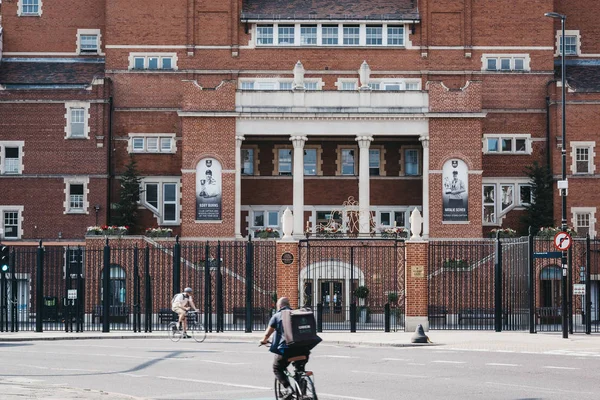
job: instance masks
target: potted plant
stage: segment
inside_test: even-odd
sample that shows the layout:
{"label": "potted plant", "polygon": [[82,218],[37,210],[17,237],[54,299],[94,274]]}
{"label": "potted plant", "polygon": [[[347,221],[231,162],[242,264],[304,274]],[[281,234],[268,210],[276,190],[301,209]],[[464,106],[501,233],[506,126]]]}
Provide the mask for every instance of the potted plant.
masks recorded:
{"label": "potted plant", "polygon": [[499,237],[502,238],[509,238],[516,237],[517,234],[516,231],[510,228],[499,228],[495,229],[490,230],[490,237],[493,238]]}
{"label": "potted plant", "polygon": [[164,228],[158,227],[156,228],[150,228],[146,229],[145,234],[146,236],[153,237],[171,237],[172,233],[172,229],[170,228]]}
{"label": "potted plant", "polygon": [[86,232],[86,236],[97,236],[102,235],[103,231],[101,227],[99,226],[91,226],[89,227],[88,227]]}
{"label": "potted plant", "polygon": [[357,287],[354,292],[354,295],[360,300],[361,304],[357,307],[357,311],[359,318],[359,322],[368,322],[368,318],[369,312],[368,307],[364,303],[369,293],[369,289],[363,285]]}
{"label": "potted plant", "polygon": [[[539,238],[548,239],[553,239],[554,237],[557,233],[562,231],[562,227],[541,227],[536,236]],[[567,229],[567,233],[568,233],[572,236],[577,236],[577,234],[576,230],[572,227],[568,227]]]}
{"label": "potted plant", "polygon": [[399,295],[398,292],[388,292],[388,302],[390,306],[390,323],[391,327],[395,328],[397,324],[397,320],[400,318],[401,310],[398,306]]}
{"label": "potted plant", "polygon": [[273,228],[268,227],[263,229],[258,229],[254,231],[254,237],[263,239],[270,238],[279,238],[280,236],[279,232],[278,231],[273,229]]}
{"label": "potted plant", "polygon": [[387,228],[381,228],[380,231],[382,237],[385,238],[407,238],[408,234],[408,230],[404,227],[389,227]]}

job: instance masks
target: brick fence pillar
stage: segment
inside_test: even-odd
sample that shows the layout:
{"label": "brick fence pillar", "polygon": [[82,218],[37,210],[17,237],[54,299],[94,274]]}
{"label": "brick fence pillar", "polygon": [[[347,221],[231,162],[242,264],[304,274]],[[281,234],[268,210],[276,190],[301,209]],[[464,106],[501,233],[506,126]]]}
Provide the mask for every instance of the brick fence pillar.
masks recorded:
{"label": "brick fence pillar", "polygon": [[418,324],[422,325],[425,331],[429,331],[428,310],[428,283],[427,279],[428,271],[428,242],[421,240],[408,240],[406,244],[405,289],[405,308],[406,312],[405,327],[405,331],[410,332],[415,330]]}
{"label": "brick fence pillar", "polygon": [[285,296],[289,298],[292,309],[298,308],[298,289],[299,285],[298,256],[298,251],[299,245],[298,241],[278,241],[276,246],[277,268],[276,272],[277,282],[277,294],[278,298]]}

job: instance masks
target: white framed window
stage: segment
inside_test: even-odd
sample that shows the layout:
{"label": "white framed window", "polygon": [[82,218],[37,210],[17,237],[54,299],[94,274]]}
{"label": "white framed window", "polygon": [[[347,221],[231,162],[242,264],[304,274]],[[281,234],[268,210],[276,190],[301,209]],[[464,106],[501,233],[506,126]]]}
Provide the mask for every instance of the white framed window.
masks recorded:
{"label": "white framed window", "polygon": [[180,225],[180,203],[181,199],[180,188],[180,180],[176,177],[148,177],[142,179],[143,196],[139,197],[143,200],[142,205],[152,211],[159,225]]}
{"label": "white framed window", "polygon": [[338,25],[323,25],[322,28],[322,45],[326,45],[329,46],[334,45],[338,45],[339,38],[338,35]]}
{"label": "white framed window", "polygon": [[23,222],[23,216],[22,218],[24,207],[22,206],[18,206],[2,205],[0,208],[1,226],[0,226],[3,230],[3,236],[2,236],[4,240],[17,240],[22,238],[23,234],[23,230],[22,226]]}
{"label": "white framed window", "polygon": [[311,176],[317,175],[318,171],[318,163],[317,156],[318,152],[316,148],[304,148],[304,176]]}
{"label": "white framed window", "polygon": [[18,175],[23,173],[24,166],[23,163],[23,153],[24,141],[0,141],[0,174],[5,175]]}
{"label": "white framed window", "polygon": [[[579,30],[565,30],[565,56],[577,56],[581,55],[581,35]],[[559,57],[562,53],[562,44],[563,39],[561,30],[556,30],[556,36],[555,45],[556,49],[555,56]]]}
{"label": "white framed window", "polygon": [[[240,90],[272,90],[274,91],[279,90],[283,91],[292,90],[293,79],[289,78],[282,78],[278,79],[268,78],[242,78],[238,80],[238,86]],[[324,84],[321,78],[309,78],[304,80],[304,86],[305,90],[321,90]]]}
{"label": "white framed window", "polygon": [[257,171],[258,157],[257,159],[258,149],[257,145],[252,147],[243,147],[241,150],[241,174],[249,176],[255,175],[255,172],[259,172]]}
{"label": "white framed window", "polygon": [[294,45],[295,37],[295,29],[294,25],[278,25],[278,45],[287,45],[291,46]]}
{"label": "white framed window", "polygon": [[389,25],[387,27],[387,46],[404,46],[404,26],[398,25],[399,26]]}
{"label": "white framed window", "polygon": [[301,35],[300,40],[301,40],[300,44],[303,46],[317,45],[317,25],[301,25],[300,32]]}
{"label": "white framed window", "polygon": [[380,176],[381,168],[381,150],[379,149],[369,149],[369,175],[372,176]]}
{"label": "white framed window", "polygon": [[482,63],[482,71],[498,71],[502,72],[521,71],[530,71],[530,58],[529,54],[483,54],[481,59]]}
{"label": "white framed window", "polygon": [[379,46],[383,44],[383,26],[366,26],[366,45],[371,46]]}
{"label": "white framed window", "polygon": [[42,0],[19,0],[18,2],[17,15],[22,16],[42,16]]}
{"label": "white framed window", "polygon": [[574,174],[594,174],[596,169],[595,164],[595,142],[589,141],[570,141],[571,149],[571,172]]}
{"label": "white framed window", "polygon": [[488,154],[532,154],[531,135],[527,134],[483,134],[483,153]]}
{"label": "white framed window", "polygon": [[406,210],[378,210],[375,212],[376,216],[377,225],[383,228],[398,227],[406,227]]}
{"label": "white framed window", "polygon": [[88,187],[89,183],[89,177],[69,177],[64,179],[65,188],[64,191],[65,195],[64,210],[63,214],[89,214],[89,204],[88,197],[89,191]]}
{"label": "white framed window", "polygon": [[401,158],[403,168],[402,169],[404,176],[417,176],[421,175],[420,158],[420,150],[417,148],[401,148],[402,153]]}
{"label": "white framed window", "polygon": [[266,210],[264,211],[261,210],[257,211],[252,211],[252,223],[253,221],[252,227],[256,228],[273,227],[279,227],[279,211],[275,210]]}
{"label": "white framed window", "polygon": [[352,147],[348,148],[341,147],[339,150],[340,164],[339,175],[356,175],[356,161],[355,157],[356,153],[356,148]]}
{"label": "white framed window", "polygon": [[595,229],[596,223],[597,221],[595,217],[596,211],[596,207],[571,207],[572,217],[572,225],[575,229],[578,235],[584,237],[589,234],[591,238],[595,238],[597,233]]}
{"label": "white framed window", "polygon": [[513,209],[531,204],[535,201],[532,194],[531,185],[526,178],[485,178],[482,187],[482,209],[483,217],[482,221],[483,225],[491,225],[496,226],[501,225],[503,217]]}
{"label": "white framed window", "polygon": [[77,54],[101,54],[101,31],[98,29],[77,29]]}
{"label": "white framed window", "polygon": [[338,78],[334,85],[340,90],[350,91],[357,90],[358,86],[358,79],[354,78]]}
{"label": "white framed window", "polygon": [[378,82],[369,81],[368,85],[371,90],[381,90],[381,84]]}
{"label": "white framed window", "polygon": [[260,45],[273,45],[274,41],[273,34],[273,25],[258,25],[257,28],[257,44]]}
{"label": "white framed window", "polygon": [[177,152],[176,143],[176,134],[172,133],[158,133],[154,134],[138,133],[130,133],[128,143],[128,153],[150,153],[173,154]]}
{"label": "white framed window", "polygon": [[277,150],[278,170],[277,168],[278,175],[288,175],[286,176],[292,175],[292,158],[293,150],[287,147],[285,148],[278,148]]}
{"label": "white framed window", "polygon": [[343,25],[343,45],[350,46],[356,46],[360,45],[360,25]]}
{"label": "white framed window", "polygon": [[533,197],[532,186],[529,184],[520,184],[518,185],[519,189],[519,205],[522,206],[533,204],[534,200]]}
{"label": "white framed window", "polygon": [[373,90],[391,91],[408,90],[421,90],[421,79],[387,79],[371,79],[369,83],[369,87]]}
{"label": "white framed window", "polygon": [[89,115],[90,103],[82,102],[66,102],[65,105],[66,110],[65,117],[66,122],[65,131],[65,139],[89,139],[90,128],[89,125]]}
{"label": "white framed window", "polygon": [[129,53],[129,70],[177,70],[177,62],[178,60],[177,53]]}
{"label": "white framed window", "polygon": [[490,224],[494,225],[497,223],[496,216],[497,216],[496,209],[496,185],[495,184],[491,185],[482,185],[483,191],[483,225]]}

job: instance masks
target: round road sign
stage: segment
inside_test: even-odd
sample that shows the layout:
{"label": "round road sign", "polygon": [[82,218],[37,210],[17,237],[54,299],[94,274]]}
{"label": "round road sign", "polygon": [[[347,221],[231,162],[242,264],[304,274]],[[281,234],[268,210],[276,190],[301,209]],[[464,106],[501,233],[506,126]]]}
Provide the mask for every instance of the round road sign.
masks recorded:
{"label": "round road sign", "polygon": [[572,243],[572,237],[566,232],[559,232],[555,235],[554,240],[554,244],[557,249],[561,251],[565,251],[569,249],[571,247]]}

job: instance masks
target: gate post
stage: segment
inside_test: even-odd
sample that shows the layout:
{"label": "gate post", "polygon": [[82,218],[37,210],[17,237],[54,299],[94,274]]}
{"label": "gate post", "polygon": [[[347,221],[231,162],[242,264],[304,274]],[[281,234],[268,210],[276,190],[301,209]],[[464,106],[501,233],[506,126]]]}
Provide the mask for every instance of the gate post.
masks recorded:
{"label": "gate post", "polygon": [[529,303],[529,331],[532,335],[536,333],[535,308],[535,287],[534,252],[534,238],[532,234],[532,228],[530,225],[529,229],[528,242],[529,273],[528,286],[529,291],[528,295]]}
{"label": "gate post", "polygon": [[181,258],[180,254],[181,250],[179,239],[179,237],[177,234],[175,244],[173,250],[173,295],[181,292],[181,282],[180,284],[181,276],[180,272],[181,268]]}
{"label": "gate post", "polygon": [[216,271],[216,291],[215,295],[216,301],[216,319],[217,317],[216,325],[217,323],[216,330],[218,332],[224,332],[224,311],[223,290],[221,267],[221,244],[219,240],[217,247],[217,253],[216,260],[217,264]]}
{"label": "gate post", "polygon": [[499,235],[499,230],[496,237],[496,246],[495,253],[496,251],[495,264],[494,296],[495,302],[495,332],[501,332],[502,328],[502,246]]}
{"label": "gate post", "polygon": [[586,252],[585,291],[585,297],[584,295],[585,303],[584,307],[585,311],[585,334],[591,334],[591,307],[592,303],[591,298],[591,244],[589,233],[586,236]]}
{"label": "gate post", "polygon": [[134,332],[141,332],[141,327],[138,320],[140,303],[140,297],[139,288],[140,290],[139,282],[138,247],[136,243],[134,250],[133,261],[134,272],[133,291],[133,328]]}
{"label": "gate post", "polygon": [[249,234],[249,241],[247,242],[246,255],[246,288],[245,311],[246,315],[245,320],[245,333],[251,333],[253,325],[253,287],[254,283],[253,274],[253,244],[251,241],[251,237]]}
{"label": "gate post", "polygon": [[144,320],[145,324],[145,332],[152,332],[152,305],[151,288],[150,265],[149,258],[150,260],[150,247],[146,244],[144,256],[144,264],[145,286],[145,316]]}
{"label": "gate post", "polygon": [[277,265],[276,269],[277,283],[277,298],[288,297],[290,301],[290,304],[293,309],[299,307],[299,279],[298,262],[299,242],[296,240],[282,240],[276,242],[276,249]]}
{"label": "gate post", "polygon": [[428,249],[429,245],[428,241],[420,239],[412,240],[405,241],[405,257],[406,261],[405,276],[405,308],[406,312],[405,323],[405,331],[410,332],[415,330],[420,323],[425,331],[429,331],[428,308]]}
{"label": "gate post", "polygon": [[36,297],[35,301],[36,311],[36,332],[43,332],[43,281],[43,269],[44,249],[42,246],[42,242],[40,239],[37,251],[36,276]]}
{"label": "gate post", "polygon": [[110,313],[110,252],[109,242],[107,238],[103,251],[103,280],[102,284],[103,290],[102,306],[103,308],[102,313],[103,323],[102,332],[106,333],[110,331],[110,323],[109,319]]}

